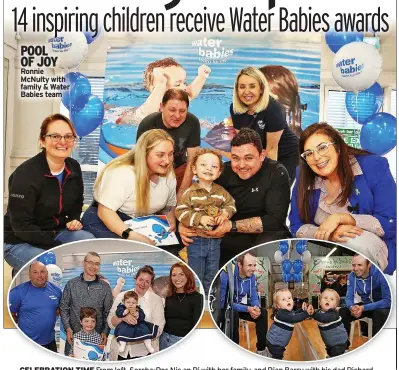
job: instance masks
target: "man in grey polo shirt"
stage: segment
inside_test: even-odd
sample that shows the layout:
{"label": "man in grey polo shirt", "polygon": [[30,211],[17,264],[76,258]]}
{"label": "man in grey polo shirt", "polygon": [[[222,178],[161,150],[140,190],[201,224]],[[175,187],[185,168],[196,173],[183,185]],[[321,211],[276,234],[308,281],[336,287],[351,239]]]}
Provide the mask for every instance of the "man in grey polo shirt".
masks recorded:
{"label": "man in grey polo shirt", "polygon": [[70,280],[64,288],[60,304],[60,310],[62,323],[66,331],[67,341],[65,348],[65,354],[69,353],[73,335],[81,330],[80,317],[80,309],[83,307],[94,307],[97,313],[96,324],[95,330],[102,335],[103,344],[105,344],[109,329],[106,320],[113,301],[111,288],[107,283],[99,279],[97,274],[100,268],[101,262],[100,256],[95,252],[88,252],[85,257],[83,263],[84,272],[77,277]]}

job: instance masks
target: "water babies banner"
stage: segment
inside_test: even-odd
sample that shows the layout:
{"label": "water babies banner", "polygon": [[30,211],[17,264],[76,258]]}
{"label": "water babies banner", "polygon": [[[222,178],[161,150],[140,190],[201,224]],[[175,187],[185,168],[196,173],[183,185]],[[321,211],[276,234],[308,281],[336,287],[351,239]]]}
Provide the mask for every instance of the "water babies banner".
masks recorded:
{"label": "water babies banner", "polygon": [[100,162],[107,163],[114,158],[132,148],[135,144],[137,128],[140,122],[146,115],[158,111],[163,94],[168,88],[177,87],[187,90],[191,100],[189,111],[198,117],[201,123],[201,146],[215,148],[229,151],[231,140],[235,131],[229,122],[229,108],[232,101],[234,80],[239,70],[250,65],[260,68],[269,81],[272,93],[278,97],[287,110],[287,120],[293,130],[298,134],[309,125],[319,120],[320,64],[320,54],[321,42],[320,35],[300,37],[269,33],[262,36],[256,35],[235,35],[231,37],[220,37],[216,34],[197,37],[193,35],[173,38],[167,37],[153,36],[149,39],[142,36],[134,39],[131,45],[119,47],[112,47],[108,50],[106,67],[104,95],[105,117],[101,130],[99,157]]}

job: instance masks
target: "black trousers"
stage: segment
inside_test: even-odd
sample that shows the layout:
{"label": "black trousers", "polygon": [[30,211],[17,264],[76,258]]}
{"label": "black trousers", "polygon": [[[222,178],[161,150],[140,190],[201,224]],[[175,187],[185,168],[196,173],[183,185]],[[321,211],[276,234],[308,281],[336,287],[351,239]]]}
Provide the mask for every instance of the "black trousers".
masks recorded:
{"label": "black trousers", "polygon": [[264,308],[260,308],[261,312],[260,316],[256,319],[253,319],[248,312],[243,312],[233,311],[233,338],[232,338],[235,343],[239,344],[239,319],[254,322],[256,325],[256,330],[257,342],[256,346],[258,351],[263,351],[266,347],[266,341],[267,319],[266,311]]}
{"label": "black trousers", "polygon": [[300,155],[296,154],[291,156],[279,159],[278,160],[287,170],[289,177],[290,182],[290,186],[292,186],[293,182],[295,181],[296,175],[296,168],[299,164],[299,156]]}
{"label": "black trousers", "polygon": [[284,239],[291,237],[290,233],[287,228],[286,230],[274,231],[266,231],[260,234],[231,233],[228,233],[222,238],[221,247],[220,263],[219,264],[221,268],[228,262],[236,256],[240,254],[246,250],[254,246],[268,242],[277,240]]}
{"label": "black trousers", "polygon": [[[373,337],[379,332],[387,320],[389,315],[390,309],[378,309],[371,311],[364,311],[359,318],[367,317],[372,319],[373,323],[372,333]],[[349,336],[350,330],[350,326],[351,322],[358,319],[352,316],[351,312],[348,307],[344,307],[339,310],[339,313],[342,319],[343,324]]]}
{"label": "black trousers", "polygon": [[276,345],[272,345],[271,343],[267,341],[267,347],[273,359],[278,359],[282,360],[286,348]]}
{"label": "black trousers", "polygon": [[54,352],[57,353],[57,346],[55,340],[53,340],[53,341],[45,345],[40,345],[43,347],[49,349],[49,350]]}
{"label": "black trousers", "polygon": [[343,343],[345,344],[341,344],[334,346],[328,347],[327,345],[326,348],[327,354],[331,357],[335,357],[343,354],[347,348],[347,343]]}

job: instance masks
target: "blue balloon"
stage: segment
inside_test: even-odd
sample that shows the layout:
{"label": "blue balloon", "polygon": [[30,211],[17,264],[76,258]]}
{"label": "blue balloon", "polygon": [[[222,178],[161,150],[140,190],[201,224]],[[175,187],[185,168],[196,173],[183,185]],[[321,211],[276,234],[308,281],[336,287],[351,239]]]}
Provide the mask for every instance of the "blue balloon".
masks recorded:
{"label": "blue balloon", "polygon": [[56,264],[56,257],[54,253],[52,252],[47,252],[37,258],[36,260],[43,263],[44,265],[55,264]]}
{"label": "blue balloon", "polygon": [[87,27],[84,27],[84,33],[88,44],[90,44],[96,40],[99,36],[101,33],[102,28],[100,24],[98,27],[97,34],[95,34],[95,32],[88,30],[87,31]]}
{"label": "blue balloon", "polygon": [[70,100],[71,108],[78,110],[82,109],[87,103],[91,95],[91,86],[89,80],[85,76],[80,74],[70,90]]}
{"label": "blue balloon", "polygon": [[285,241],[280,241],[279,244],[279,248],[283,255],[287,253],[289,248],[288,241],[283,240]]}
{"label": "blue balloon", "polygon": [[283,283],[284,282],[288,283],[291,279],[291,274],[289,273],[283,273],[282,276]]}
{"label": "blue balloon", "polygon": [[71,108],[70,93],[72,87],[80,74],[81,73],[75,72],[70,72],[65,75],[65,81],[66,85],[70,85],[68,89],[62,92],[62,102],[64,105],[68,110]]}
{"label": "blue balloon", "polygon": [[383,103],[384,93],[382,87],[376,82],[369,88],[357,94],[357,95],[352,92],[347,92],[345,98],[346,109],[352,118],[360,124],[364,124],[371,116],[379,111]]}
{"label": "blue balloon", "polygon": [[295,273],[294,276],[294,282],[296,282],[297,283],[302,281],[303,277],[302,272],[298,273]]}
{"label": "blue balloon", "polygon": [[384,155],[393,149],[396,145],[396,126],[397,122],[395,117],[387,113],[377,113],[369,118],[362,127],[360,133],[360,142],[362,149],[368,150],[379,155]]}
{"label": "blue balloon", "polygon": [[65,77],[67,86],[68,84],[70,89],[63,91],[62,102],[67,109],[69,110],[73,109],[78,110],[82,109],[87,103],[91,95],[91,86],[89,81],[86,76],[78,72],[69,72]]}
{"label": "blue balloon", "polygon": [[282,268],[283,272],[289,274],[292,268],[292,262],[290,260],[286,259],[284,260],[283,260],[282,264]]}
{"label": "blue balloon", "polygon": [[359,42],[363,41],[364,35],[364,33],[358,32],[337,32],[334,30],[329,30],[325,35],[325,40],[330,49],[331,50],[335,53],[343,46],[352,42]]}
{"label": "blue balloon", "polygon": [[97,128],[102,122],[104,115],[104,107],[102,101],[97,97],[92,95],[89,99],[86,105],[80,110],[72,109],[71,119],[74,125],[77,135],[81,137],[89,134]]}
{"label": "blue balloon", "polygon": [[306,249],[306,241],[304,240],[299,240],[296,245],[296,249],[297,253],[301,255]]}
{"label": "blue balloon", "polygon": [[295,273],[299,273],[301,272],[303,268],[303,264],[302,260],[298,259],[296,259],[293,263],[293,269]]}

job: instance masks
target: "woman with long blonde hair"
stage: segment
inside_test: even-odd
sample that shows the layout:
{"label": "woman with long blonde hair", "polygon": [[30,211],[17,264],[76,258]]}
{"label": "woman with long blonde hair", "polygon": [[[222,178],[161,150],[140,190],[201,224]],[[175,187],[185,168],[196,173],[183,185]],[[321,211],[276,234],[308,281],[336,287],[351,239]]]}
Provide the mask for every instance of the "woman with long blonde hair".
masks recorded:
{"label": "woman with long blonde hair", "polygon": [[174,143],[169,134],[159,128],[148,131],[141,136],[132,150],[110,162],[100,173],[94,185],[94,201],[90,208],[86,211],[82,221],[86,230],[90,230],[98,238],[118,238],[141,241],[153,245],[154,241],[128,228],[124,221],[135,217],[162,213],[166,214],[173,232],[176,227],[174,212],[176,202],[176,181],[173,171],[173,153]]}
{"label": "woman with long blonde hair", "polygon": [[295,169],[298,164],[298,139],[294,133],[290,130],[286,121],[286,116],[285,111],[278,101],[273,98],[271,94],[269,85],[264,75],[259,69],[252,67],[248,67],[239,71],[235,79],[233,95],[233,101],[230,108],[231,119],[234,127],[237,130],[246,127],[253,129],[260,135],[265,153],[266,157],[280,162],[287,168],[291,185],[295,178]]}

